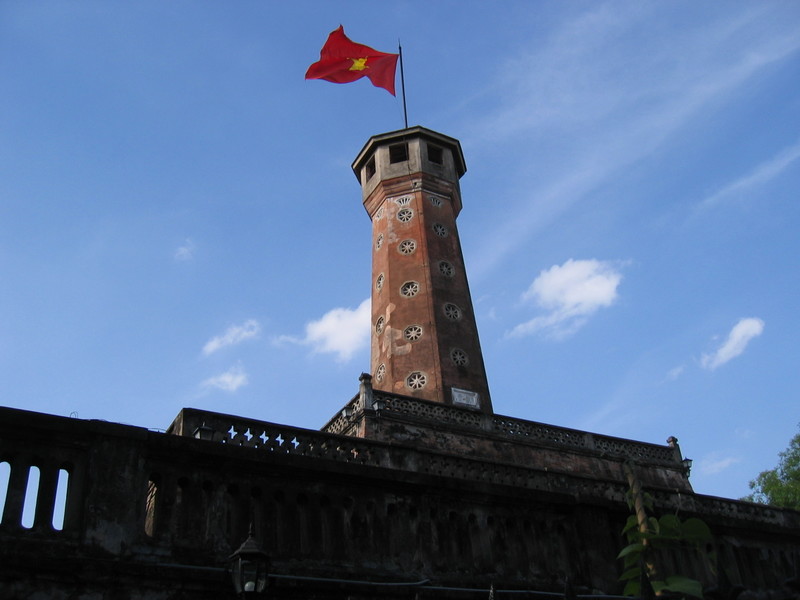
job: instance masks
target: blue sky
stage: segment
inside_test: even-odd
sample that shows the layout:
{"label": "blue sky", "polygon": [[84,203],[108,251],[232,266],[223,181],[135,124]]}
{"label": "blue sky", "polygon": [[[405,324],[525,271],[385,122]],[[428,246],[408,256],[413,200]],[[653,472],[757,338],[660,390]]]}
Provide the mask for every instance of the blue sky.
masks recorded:
{"label": "blue sky", "polygon": [[800,423],[797,298],[800,291],[800,5],[796,2],[292,2],[32,2],[0,1],[0,403],[32,410],[164,429],[182,407],[195,407],[318,429],[357,391],[358,375],[369,368],[370,225],[350,163],[369,136],[403,127],[401,102],[364,79],[346,86],[302,79],[330,31],[342,23],[352,40],[391,52],[403,40],[409,121],[461,139],[467,164],[459,226],[496,413],[657,443],[674,434],[694,464],[691,482],[702,493],[739,498],[759,471],[773,467]]}

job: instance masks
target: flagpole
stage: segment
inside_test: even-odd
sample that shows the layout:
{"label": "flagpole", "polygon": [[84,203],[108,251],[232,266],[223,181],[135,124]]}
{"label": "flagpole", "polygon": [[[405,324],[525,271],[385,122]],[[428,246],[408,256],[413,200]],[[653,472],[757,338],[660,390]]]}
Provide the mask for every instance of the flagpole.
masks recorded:
{"label": "flagpole", "polygon": [[401,81],[402,96],[405,128],[408,129],[408,123],[407,110],[405,88],[404,76],[403,59],[402,48],[400,44],[400,40],[398,38],[399,59],[400,63]]}

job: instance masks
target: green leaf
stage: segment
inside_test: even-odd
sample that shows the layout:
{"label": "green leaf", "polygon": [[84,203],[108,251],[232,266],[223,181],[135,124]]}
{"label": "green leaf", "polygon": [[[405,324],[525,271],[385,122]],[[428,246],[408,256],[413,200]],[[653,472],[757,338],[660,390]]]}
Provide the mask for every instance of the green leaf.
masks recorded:
{"label": "green leaf", "polygon": [[[660,583],[664,583],[662,590],[689,595],[698,598],[703,598],[702,589],[702,584],[698,581],[684,576],[676,575],[666,577],[666,581]],[[655,592],[659,593],[660,589]]]}
{"label": "green leaf", "polygon": [[625,586],[622,593],[625,596],[639,596],[641,588],[639,580],[629,580]]}
{"label": "green leaf", "polygon": [[707,524],[699,518],[689,518],[681,525],[681,531],[683,538],[690,542],[699,543],[703,543],[712,541],[713,537]]}
{"label": "green leaf", "polygon": [[634,504],[633,493],[631,489],[628,489],[625,495],[626,502],[628,506],[629,510],[633,511],[634,509]]}
{"label": "green leaf", "polygon": [[648,536],[648,542],[653,550],[667,549],[675,547],[675,542],[674,538],[658,535]]}
{"label": "green leaf", "polygon": [[639,543],[630,544],[624,548],[622,550],[618,555],[617,558],[623,558],[628,555],[635,552],[641,552],[644,548],[643,544]]}
{"label": "green leaf", "polygon": [[627,570],[619,577],[619,581],[623,581],[631,579],[637,579],[637,582],[641,574],[641,568],[638,566]]}
{"label": "green leaf", "polygon": [[635,567],[639,565],[641,561],[641,553],[631,553],[623,558],[624,569],[629,569]]}
{"label": "green leaf", "polygon": [[635,530],[638,526],[638,520],[636,515],[630,515],[627,520],[622,532],[623,535],[632,530]]}
{"label": "green leaf", "polygon": [[668,536],[677,539],[681,534],[681,520],[675,515],[668,514],[661,517],[659,521],[661,529],[660,531],[664,536]]}
{"label": "green leaf", "polygon": [[661,533],[660,532],[660,525],[658,520],[654,517],[650,517],[648,518],[649,530],[654,533],[657,534]]}
{"label": "green leaf", "polygon": [[656,595],[660,594],[664,590],[666,586],[666,582],[658,580],[650,580],[650,583]]}

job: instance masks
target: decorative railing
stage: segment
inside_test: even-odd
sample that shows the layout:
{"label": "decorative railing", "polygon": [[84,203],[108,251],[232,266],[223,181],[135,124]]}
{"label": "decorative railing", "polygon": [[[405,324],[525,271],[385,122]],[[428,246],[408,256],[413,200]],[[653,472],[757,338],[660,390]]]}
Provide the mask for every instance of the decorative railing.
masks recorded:
{"label": "decorative railing", "polygon": [[413,398],[386,394],[379,392],[374,392],[375,399],[378,403],[383,402],[387,412],[412,416],[433,422],[454,424],[475,429],[484,429],[484,414],[473,410],[453,407],[437,403],[421,401]]}
{"label": "decorative railing", "polygon": [[611,457],[628,458],[638,462],[676,467],[680,467],[682,457],[679,448],[612,437],[505,416],[488,414],[466,408],[461,408],[373,390],[368,379],[362,382],[360,393],[352,400],[322,429],[326,432],[345,435],[352,434],[356,417],[365,411],[385,413],[406,417],[429,423],[445,423],[486,435],[499,436],[509,440],[535,443],[549,446],[581,450]]}
{"label": "decorative railing", "polygon": [[491,461],[450,455],[424,449],[413,449],[383,442],[302,429],[228,415],[185,408],[167,432],[173,434],[196,437],[204,435],[207,439],[221,444],[259,449],[274,454],[282,454],[410,471],[442,477],[451,477],[533,489],[563,492],[573,495],[598,495],[624,502],[625,486],[617,482],[564,474],[560,475],[542,470]]}
{"label": "decorative railing", "polygon": [[[409,448],[377,441],[303,429],[229,415],[185,408],[167,432],[191,437],[202,425],[213,430],[212,440],[222,444],[260,449],[269,452],[346,463],[352,463],[523,488],[567,494],[576,498],[592,498],[623,503],[628,487],[625,482],[551,471],[439,453],[431,450]],[[502,418],[506,435],[531,435],[520,427],[515,434],[509,424],[542,426],[541,435],[556,434],[556,443],[575,443],[576,447],[604,452],[625,452],[642,460],[638,463],[645,467],[648,461],[672,461],[674,448],[634,442],[525,421],[488,415],[494,422]],[[677,509],[707,515],[780,524],[785,517],[782,511],[752,503],[668,490],[651,490],[656,504],[663,509]],[[401,402],[396,404],[397,396],[375,393],[373,398],[387,402],[381,409],[391,411],[393,406],[412,407],[415,401],[400,397]],[[338,415],[325,427],[348,422],[358,414],[354,411],[349,417]],[[362,405],[364,398],[357,396],[347,406],[356,412]],[[443,406],[444,412],[458,409]]]}
{"label": "decorative railing", "polygon": [[575,448],[591,448],[590,441],[592,434],[584,432],[533,422],[501,416],[494,416],[492,420],[492,428],[493,432],[518,439],[527,439]]}
{"label": "decorative railing", "polygon": [[322,431],[329,433],[343,435],[351,435],[355,427],[354,415],[364,411],[365,402],[363,394],[357,395],[322,428]]}
{"label": "decorative railing", "polygon": [[[147,532],[144,507],[154,486],[166,489],[180,485],[186,469],[185,451],[218,456],[215,445],[253,450],[252,459],[258,459],[258,453],[268,453],[278,465],[297,458],[296,467],[325,471],[334,463],[378,470],[352,471],[359,476],[396,479],[402,472],[560,494],[584,502],[609,502],[623,506],[627,485],[621,480],[612,480],[455,455],[287,426],[234,416],[184,408],[166,434],[109,423],[77,420],[0,408],[0,463],[6,464],[5,494],[0,531],[22,535],[55,535],[68,540],[83,530],[102,530],[106,512],[97,508],[109,502],[126,510],[113,517],[116,524],[126,522]],[[798,513],[734,500],[661,489],[649,489],[658,510],[678,510],[703,517],[793,528],[800,527]],[[24,507],[30,501],[29,476],[32,467],[39,469],[38,499],[32,526],[23,524]],[[65,471],[66,498],[58,499],[59,477]],[[206,468],[205,479],[225,479],[225,473],[213,473]],[[90,486],[86,481],[113,481],[113,485]],[[179,440],[170,434],[191,438],[204,437],[211,441]],[[53,525],[58,511],[63,511],[63,525]],[[92,478],[87,478],[88,464],[92,465]],[[120,477],[122,463],[127,476]],[[112,536],[107,543],[119,543]],[[247,453],[237,459],[249,460]],[[140,509],[130,509],[131,502]]]}
{"label": "decorative railing", "polygon": [[[464,558],[458,539],[468,539],[473,527],[482,527],[487,539],[499,541],[481,556],[492,557],[492,548],[522,547],[525,551],[509,553],[521,563],[533,557],[551,556],[550,547],[583,543],[570,531],[547,530],[547,511],[574,503],[609,508],[609,524],[625,517],[625,482],[463,456],[299,428],[194,409],[184,409],[166,434],[130,426],[52,416],[0,408],[0,463],[8,473],[0,481],[0,548],[6,565],[20,549],[38,549],[36,556],[66,573],[65,560],[86,568],[130,568],[140,578],[145,562],[162,575],[172,568],[174,582],[201,575],[227,557],[247,536],[248,526],[254,523],[262,541],[288,572],[297,564],[341,571],[354,563],[399,564],[392,540],[401,540],[408,564],[418,560],[417,551],[443,557],[443,571],[449,578]],[[798,512],[651,487],[656,511],[700,515],[716,533],[736,536],[752,556],[766,548],[785,556],[800,525]],[[550,531],[554,541],[550,545],[524,532],[525,520],[533,521],[533,531]],[[419,534],[421,522],[443,536],[441,546]],[[34,467],[39,470],[38,489],[32,491],[29,476]],[[32,525],[24,522],[26,504],[35,512]],[[59,473],[67,496],[59,501]],[[55,524],[57,511],[65,513],[60,529]],[[503,502],[486,502],[492,494]],[[353,398],[355,408],[362,398]]]}

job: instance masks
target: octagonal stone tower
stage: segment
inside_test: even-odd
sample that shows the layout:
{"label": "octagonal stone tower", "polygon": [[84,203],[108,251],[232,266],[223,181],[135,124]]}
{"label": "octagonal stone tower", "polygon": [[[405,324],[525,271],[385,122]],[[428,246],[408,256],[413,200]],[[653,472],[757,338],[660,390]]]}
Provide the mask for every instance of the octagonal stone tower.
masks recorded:
{"label": "octagonal stone tower", "polygon": [[492,413],[492,406],[456,223],[462,205],[459,178],[467,171],[459,141],[420,126],[371,137],[351,166],[362,186],[363,203],[372,221],[372,321],[371,366],[374,389]]}

